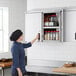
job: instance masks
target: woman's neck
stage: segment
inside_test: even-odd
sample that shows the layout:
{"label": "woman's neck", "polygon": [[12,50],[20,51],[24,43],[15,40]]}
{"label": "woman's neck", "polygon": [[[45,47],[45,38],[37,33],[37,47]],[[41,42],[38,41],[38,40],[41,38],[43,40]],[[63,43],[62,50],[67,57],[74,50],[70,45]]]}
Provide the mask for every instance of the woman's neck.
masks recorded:
{"label": "woman's neck", "polygon": [[21,43],[21,41],[20,40],[16,40],[16,42]]}

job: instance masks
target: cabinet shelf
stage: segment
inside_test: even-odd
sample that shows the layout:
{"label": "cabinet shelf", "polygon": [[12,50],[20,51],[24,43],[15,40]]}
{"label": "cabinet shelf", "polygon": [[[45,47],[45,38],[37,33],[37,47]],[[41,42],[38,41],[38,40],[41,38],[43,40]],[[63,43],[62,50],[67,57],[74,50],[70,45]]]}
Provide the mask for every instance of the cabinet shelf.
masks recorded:
{"label": "cabinet shelf", "polygon": [[46,43],[50,42],[49,43],[51,42],[52,43],[56,42],[54,43],[59,42],[61,41],[59,40],[43,40],[43,42],[48,42]]}
{"label": "cabinet shelf", "polygon": [[59,29],[61,27],[54,26],[56,27],[52,27],[48,26],[50,27],[42,27],[45,29]]}

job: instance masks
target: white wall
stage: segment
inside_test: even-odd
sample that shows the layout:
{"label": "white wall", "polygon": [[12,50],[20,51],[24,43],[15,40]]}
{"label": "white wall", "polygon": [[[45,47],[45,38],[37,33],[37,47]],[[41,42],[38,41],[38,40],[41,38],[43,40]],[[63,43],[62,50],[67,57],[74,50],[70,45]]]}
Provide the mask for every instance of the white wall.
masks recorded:
{"label": "white wall", "polygon": [[[28,57],[28,65],[38,65],[47,66],[51,66],[55,65],[53,66],[57,65],[55,66],[62,64],[59,62],[60,63],[53,62],[53,64],[51,60],[55,60],[58,61],[56,60],[60,61],[58,60],[63,61],[68,61],[66,60],[70,61],[68,60],[75,61],[76,63],[75,58],[76,60],[76,54],[75,56],[76,52],[76,42],[67,42],[63,43],[60,43],[56,44],[58,43],[51,45],[51,43],[43,45],[42,46],[42,42],[40,46],[40,43],[39,46],[34,45],[36,44],[32,45],[37,47],[35,49],[37,50],[34,50],[34,47],[30,47],[32,48],[28,49],[32,51],[28,51],[28,55],[27,53]],[[74,0],[27,0],[27,10],[37,9],[46,8],[63,7],[76,7],[76,1]],[[46,47],[48,48],[48,50],[43,48]],[[48,44],[49,46],[46,45]]]}
{"label": "white wall", "polygon": [[27,0],[27,10],[35,9],[40,8],[49,8],[54,7],[52,8],[57,7],[67,7],[76,6],[76,0]]}
{"label": "white wall", "polygon": [[[25,16],[24,12],[25,12],[27,8],[26,9],[27,3],[27,1],[25,0],[0,0],[0,7],[8,7],[9,9],[9,37],[11,33],[11,32],[17,29],[21,29],[24,33],[25,28],[24,30],[25,24]],[[8,53],[0,54],[0,58],[4,58],[5,57],[6,58],[11,57],[10,50],[11,42],[9,42],[9,52]]]}

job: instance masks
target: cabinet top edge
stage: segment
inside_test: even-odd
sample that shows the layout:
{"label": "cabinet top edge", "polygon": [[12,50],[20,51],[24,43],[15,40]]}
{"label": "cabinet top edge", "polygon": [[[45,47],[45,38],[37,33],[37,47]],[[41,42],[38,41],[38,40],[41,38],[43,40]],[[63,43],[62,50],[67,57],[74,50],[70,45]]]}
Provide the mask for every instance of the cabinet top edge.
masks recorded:
{"label": "cabinet top edge", "polygon": [[26,13],[24,14],[30,13],[28,14],[33,13],[42,13],[53,12],[57,12],[58,10],[58,12],[62,10],[67,11],[76,11],[76,7],[55,7],[53,8],[47,8],[35,9],[29,10],[23,13]]}

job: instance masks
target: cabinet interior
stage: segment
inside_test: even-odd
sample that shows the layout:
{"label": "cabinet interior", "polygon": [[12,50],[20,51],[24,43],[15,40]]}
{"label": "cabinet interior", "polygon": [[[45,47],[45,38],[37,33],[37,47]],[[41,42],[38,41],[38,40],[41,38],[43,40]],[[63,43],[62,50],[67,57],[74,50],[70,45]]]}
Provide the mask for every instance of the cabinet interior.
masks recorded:
{"label": "cabinet interior", "polygon": [[46,40],[56,40],[54,41],[60,40],[60,29],[59,18],[59,14],[55,12],[51,13],[44,13],[44,19],[43,32],[43,39]]}

